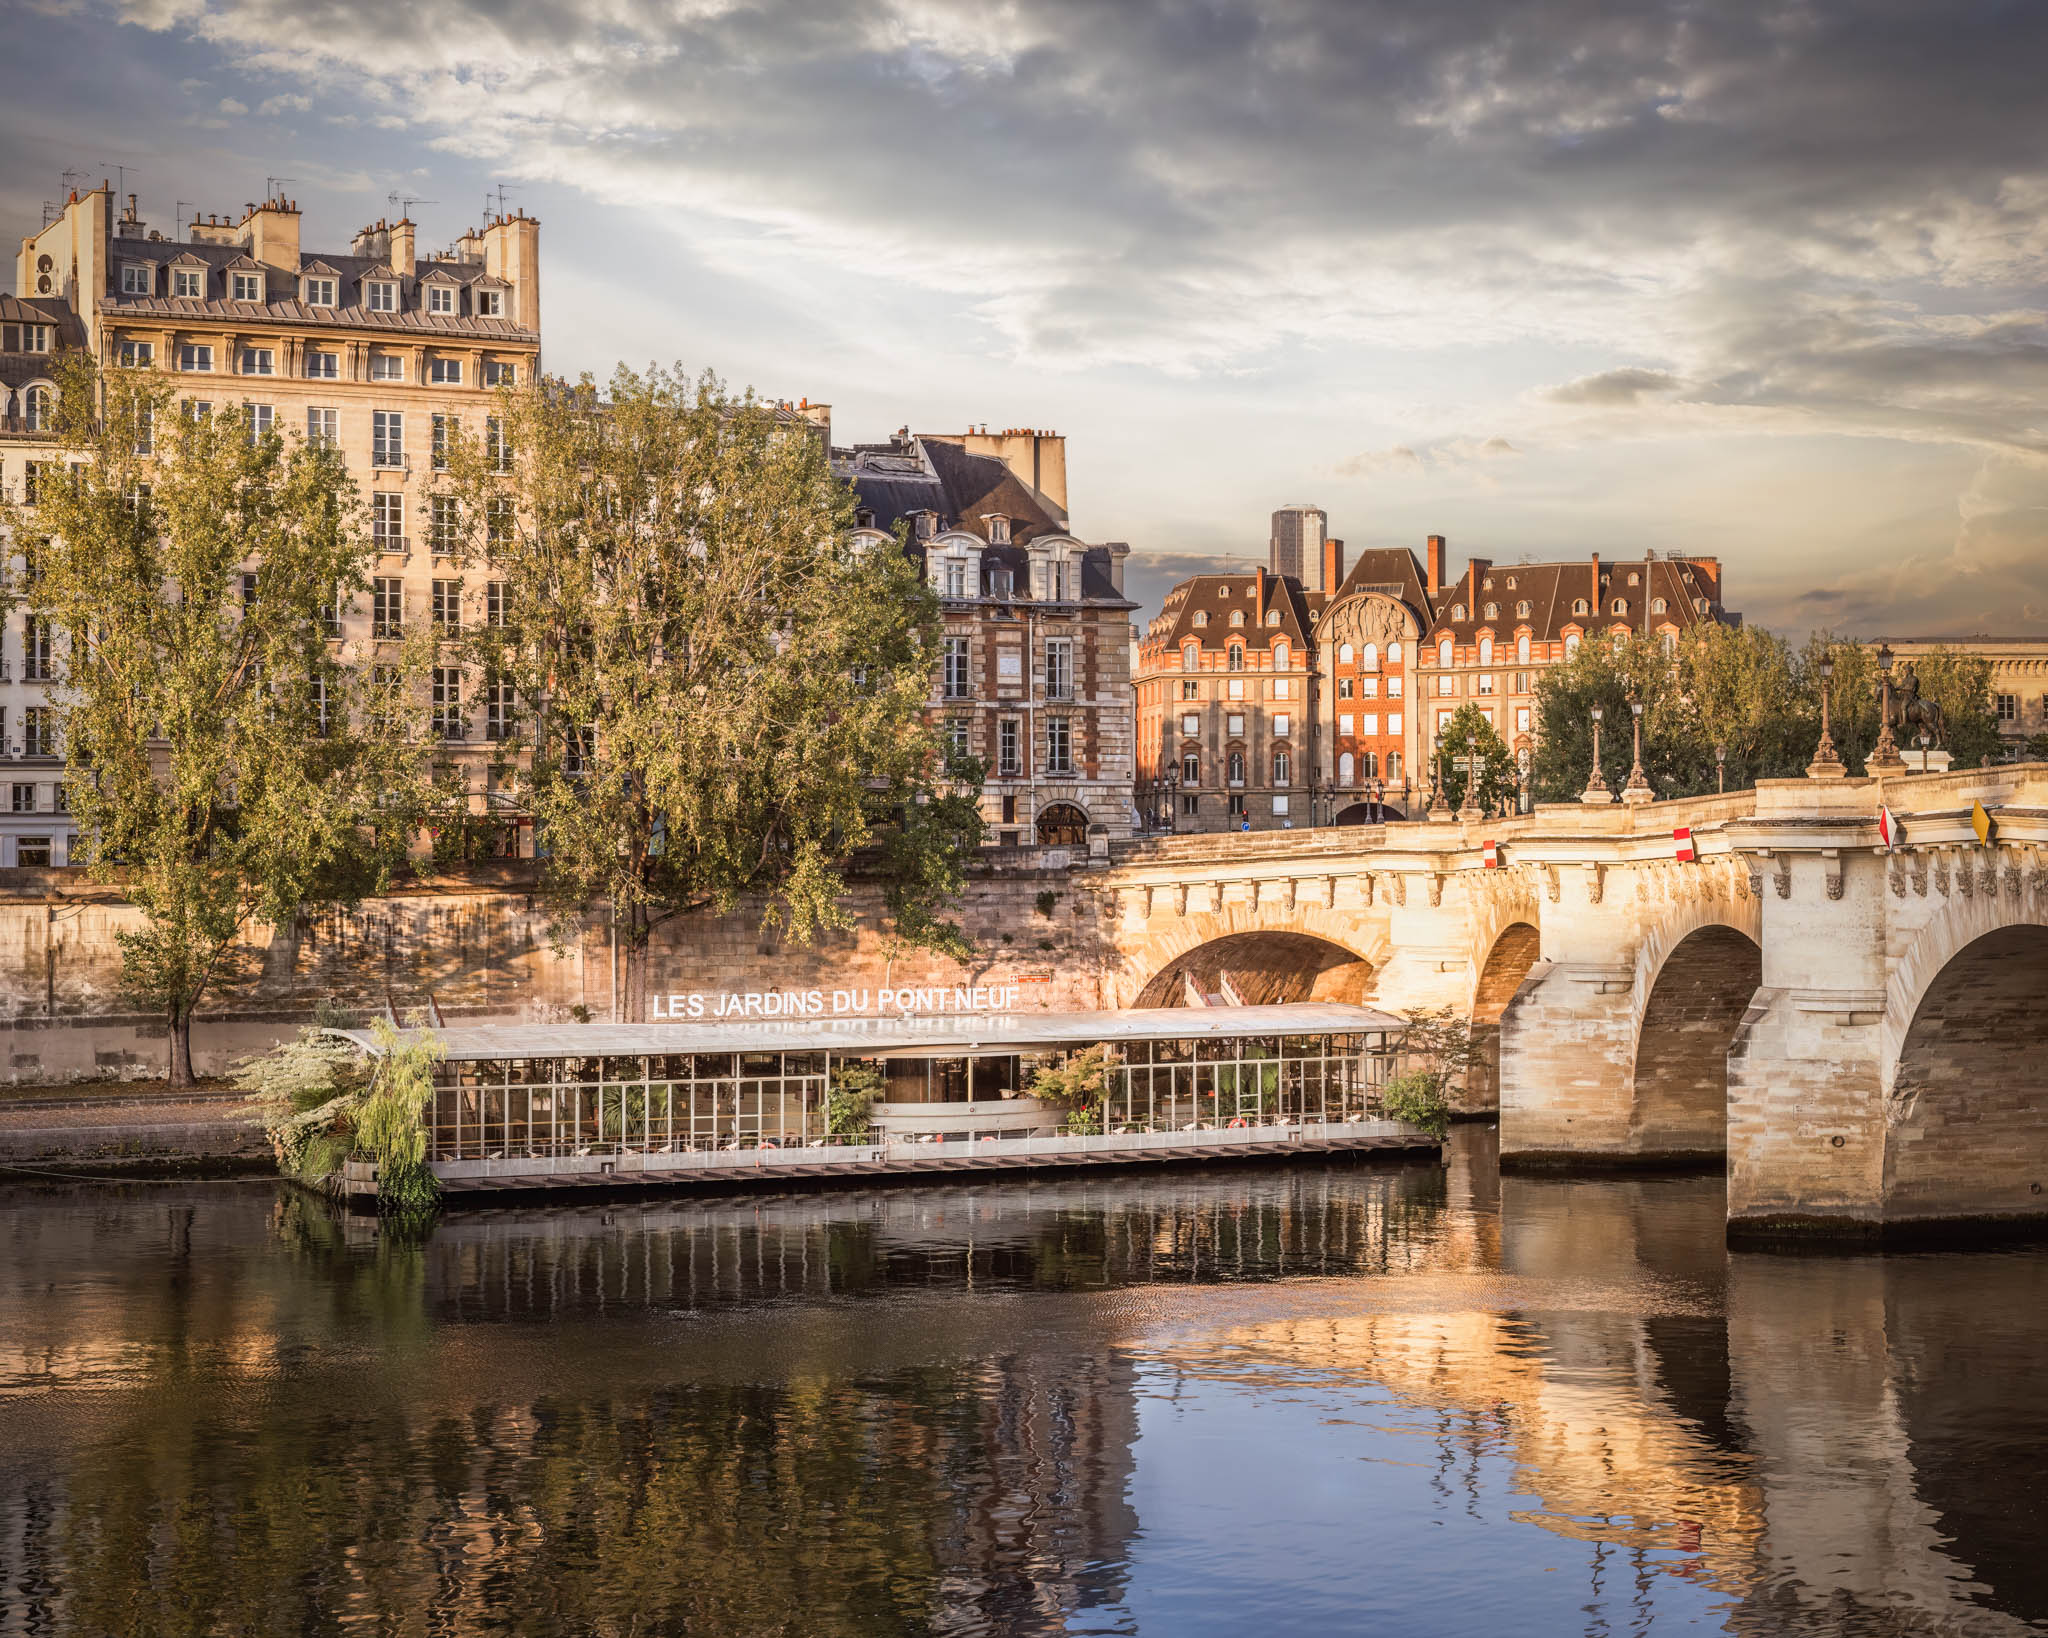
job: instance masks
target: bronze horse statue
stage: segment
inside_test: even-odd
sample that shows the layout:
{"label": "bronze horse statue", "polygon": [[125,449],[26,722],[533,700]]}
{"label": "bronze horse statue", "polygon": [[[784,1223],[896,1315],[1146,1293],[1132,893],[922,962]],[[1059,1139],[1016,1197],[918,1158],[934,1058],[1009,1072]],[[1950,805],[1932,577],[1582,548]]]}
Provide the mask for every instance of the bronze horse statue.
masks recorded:
{"label": "bronze horse statue", "polygon": [[1910,662],[1903,666],[1901,680],[1893,689],[1891,723],[1895,736],[1903,743],[1918,744],[1923,733],[1934,748],[1946,749],[1946,723],[1943,709],[1936,699],[1921,696],[1919,680]]}

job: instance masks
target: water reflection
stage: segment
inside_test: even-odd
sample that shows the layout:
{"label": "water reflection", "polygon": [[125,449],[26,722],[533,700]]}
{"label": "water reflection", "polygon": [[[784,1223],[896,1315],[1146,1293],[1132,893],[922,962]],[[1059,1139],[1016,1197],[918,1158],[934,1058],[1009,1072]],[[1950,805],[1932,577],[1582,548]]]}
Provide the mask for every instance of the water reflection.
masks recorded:
{"label": "water reflection", "polygon": [[411,1244],[262,1185],[0,1193],[0,1633],[1203,1633],[1336,1631],[1614,1633],[1688,1624],[1735,1633],[2009,1633],[2048,1623],[2035,1469],[2048,1449],[2048,1252],[1801,1260],[1725,1253],[1715,1179],[1498,1179],[1485,1130],[1460,1129],[1450,1169],[1339,1166],[459,1216]]}

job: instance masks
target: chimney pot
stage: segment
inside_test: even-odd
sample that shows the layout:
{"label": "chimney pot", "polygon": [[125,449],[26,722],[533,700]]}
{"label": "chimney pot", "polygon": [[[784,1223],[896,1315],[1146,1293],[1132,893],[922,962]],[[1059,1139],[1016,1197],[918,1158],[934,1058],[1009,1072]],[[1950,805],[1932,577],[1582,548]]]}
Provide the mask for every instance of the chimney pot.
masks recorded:
{"label": "chimney pot", "polygon": [[1444,584],[1445,554],[1445,537],[1431,534],[1427,537],[1426,554],[1427,591],[1432,600],[1441,593]]}

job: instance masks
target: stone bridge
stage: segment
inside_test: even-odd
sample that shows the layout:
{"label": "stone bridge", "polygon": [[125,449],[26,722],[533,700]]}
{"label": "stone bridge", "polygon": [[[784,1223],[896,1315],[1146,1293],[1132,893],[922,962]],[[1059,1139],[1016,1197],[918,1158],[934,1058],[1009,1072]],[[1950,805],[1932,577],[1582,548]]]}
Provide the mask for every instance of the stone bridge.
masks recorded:
{"label": "stone bridge", "polygon": [[[1447,1005],[1472,1018],[1482,1054],[1467,1091],[1468,1112],[1498,1107],[1505,1166],[1728,1164],[1730,1229],[1875,1234],[1973,1220],[2048,1218],[2048,765],[2025,764],[1887,779],[1768,781],[1752,792],[1631,807],[1552,805],[1519,819],[1159,840],[1120,847],[1111,869],[1094,875],[1113,960],[1101,983],[1107,1005],[1174,1005],[1232,991],[1244,1000],[1363,999],[1396,1011]],[[1903,824],[1903,842],[1888,851],[1878,841],[1881,806]],[[1992,823],[1987,841],[1972,826],[1980,803]],[[1679,858],[1678,829],[1690,831],[1694,860]]]}

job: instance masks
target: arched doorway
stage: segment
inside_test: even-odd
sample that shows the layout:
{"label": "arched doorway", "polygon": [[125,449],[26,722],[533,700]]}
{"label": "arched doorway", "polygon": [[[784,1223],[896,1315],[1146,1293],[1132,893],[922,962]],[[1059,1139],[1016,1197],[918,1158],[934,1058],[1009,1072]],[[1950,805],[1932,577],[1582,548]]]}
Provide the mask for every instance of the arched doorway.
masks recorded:
{"label": "arched doorway", "polygon": [[1036,821],[1037,838],[1041,846],[1076,847],[1086,844],[1088,820],[1085,812],[1073,804],[1065,802],[1053,802],[1039,812]]}
{"label": "arched doorway", "polygon": [[1727,1055],[1737,1028],[1762,979],[1762,951],[1744,932],[1713,924],[1691,932],[1672,949],[1657,974],[1638,1032],[1633,1085],[1633,1120],[1642,1152],[1676,1159],[1721,1157],[1727,1150]]}
{"label": "arched doorway", "polygon": [[1373,967],[1350,950],[1312,935],[1288,932],[1259,932],[1225,935],[1183,953],[1153,976],[1133,1003],[1139,1007],[1172,1007],[1190,1004],[1189,983],[1203,996],[1223,996],[1225,982],[1244,1004],[1257,1005],[1312,1001],[1361,1002],[1372,979]]}
{"label": "arched doorway", "polygon": [[2041,999],[2048,991],[2048,927],[2023,923],[1986,934],[1966,945],[1942,968],[1921,999],[1905,1037],[1893,1086],[1894,1111],[1887,1137],[1884,1196],[1887,1219],[2048,1215],[2048,1017]]}
{"label": "arched doorway", "polygon": [[1338,825],[1362,825],[1383,822],[1404,820],[1406,816],[1398,806],[1389,802],[1374,803],[1364,802],[1354,802],[1338,812],[1333,822]]}
{"label": "arched doorway", "polygon": [[1499,1109],[1500,1019],[1537,959],[1541,942],[1536,926],[1519,921],[1504,928],[1494,942],[1475,989],[1471,1018],[1471,1035],[1474,1057],[1465,1079],[1465,1092],[1459,1103],[1459,1113],[1476,1113]]}

